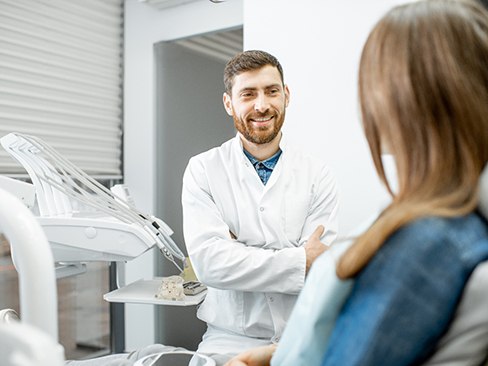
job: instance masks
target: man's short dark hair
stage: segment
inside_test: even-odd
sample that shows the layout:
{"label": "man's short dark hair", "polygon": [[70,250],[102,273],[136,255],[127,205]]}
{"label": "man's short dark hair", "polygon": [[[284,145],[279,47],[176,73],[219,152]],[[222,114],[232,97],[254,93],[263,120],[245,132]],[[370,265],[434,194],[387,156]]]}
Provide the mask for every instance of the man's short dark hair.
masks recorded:
{"label": "man's short dark hair", "polygon": [[276,57],[264,51],[256,50],[249,50],[237,54],[227,63],[224,72],[224,78],[225,92],[230,96],[235,76],[241,73],[248,71],[257,70],[265,66],[270,65],[277,68],[280,74],[282,83],[284,83],[283,69]]}

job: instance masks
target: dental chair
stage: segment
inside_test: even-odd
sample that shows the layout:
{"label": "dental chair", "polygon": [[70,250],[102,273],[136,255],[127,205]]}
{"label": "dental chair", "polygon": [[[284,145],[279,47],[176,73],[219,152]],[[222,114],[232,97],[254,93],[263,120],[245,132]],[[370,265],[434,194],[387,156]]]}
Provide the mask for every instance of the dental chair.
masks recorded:
{"label": "dental chair", "polygon": [[460,366],[483,365],[488,366],[488,260],[477,266],[467,284],[461,301],[456,312],[455,317],[448,331],[440,341],[434,354],[424,365],[427,366]]}

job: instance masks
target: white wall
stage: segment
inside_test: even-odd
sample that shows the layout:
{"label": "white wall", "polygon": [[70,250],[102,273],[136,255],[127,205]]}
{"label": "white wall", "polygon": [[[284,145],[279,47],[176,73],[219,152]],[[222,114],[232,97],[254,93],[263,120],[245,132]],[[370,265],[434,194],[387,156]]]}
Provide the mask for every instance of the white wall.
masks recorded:
{"label": "white wall", "polygon": [[[155,212],[155,184],[156,180],[155,157],[156,150],[155,115],[155,89],[154,44],[161,41],[172,40],[223,29],[232,28],[242,25],[242,0],[233,0],[220,4],[214,4],[209,1],[202,1],[171,8],[164,11],[157,11],[136,0],[126,0],[125,19],[124,111],[124,179],[131,191],[137,205],[142,211]],[[155,325],[154,309],[149,305],[126,305],[126,346],[128,350],[153,343],[155,339],[154,323]],[[126,281],[129,283],[140,278],[150,278],[154,277],[153,253],[149,253],[127,264]]]}
{"label": "white wall", "polygon": [[327,161],[335,174],[341,190],[341,200],[340,227],[342,236],[353,229],[370,214],[376,211],[387,198],[386,192],[377,179],[360,123],[357,99],[357,73],[362,46],[375,22],[391,7],[402,1],[396,0],[348,0],[338,1],[310,0],[305,2],[274,0],[244,0],[244,49],[263,49],[275,55],[283,65],[286,83],[290,86],[291,98],[284,130],[295,142],[311,153]]}

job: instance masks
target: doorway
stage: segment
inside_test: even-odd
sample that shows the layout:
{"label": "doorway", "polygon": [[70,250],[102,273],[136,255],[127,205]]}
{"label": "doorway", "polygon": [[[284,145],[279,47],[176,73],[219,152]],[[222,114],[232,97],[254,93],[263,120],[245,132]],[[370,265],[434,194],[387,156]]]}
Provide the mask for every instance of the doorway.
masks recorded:
{"label": "doorway", "polygon": [[[156,172],[156,216],[165,221],[174,230],[173,239],[186,254],[182,226],[181,190],[183,174],[189,160],[193,156],[221,144],[234,136],[235,132],[231,118],[226,114],[222,102],[222,95],[224,90],[223,71],[227,61],[243,48],[242,28],[238,28],[169,42],[161,42],[155,45],[156,71]],[[182,307],[161,306],[156,309],[156,339],[159,343],[183,347],[192,350],[196,349],[206,328],[205,324],[196,318],[196,306]],[[173,265],[158,254],[155,265],[158,277],[174,274]]]}

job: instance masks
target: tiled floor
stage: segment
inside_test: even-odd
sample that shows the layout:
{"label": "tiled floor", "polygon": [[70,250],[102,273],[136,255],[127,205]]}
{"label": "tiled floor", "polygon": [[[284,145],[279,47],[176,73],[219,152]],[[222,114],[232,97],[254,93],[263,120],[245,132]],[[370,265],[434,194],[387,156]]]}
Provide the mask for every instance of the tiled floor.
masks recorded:
{"label": "tiled floor", "polygon": [[[81,359],[97,354],[108,352],[110,342],[109,337],[110,327],[109,304],[103,300],[102,295],[107,292],[109,287],[108,264],[104,263],[88,263],[87,272],[83,274],[58,280],[59,339],[65,350],[66,359]],[[0,309],[11,308],[19,312],[18,277],[10,258],[10,248],[7,242],[0,236]]]}

